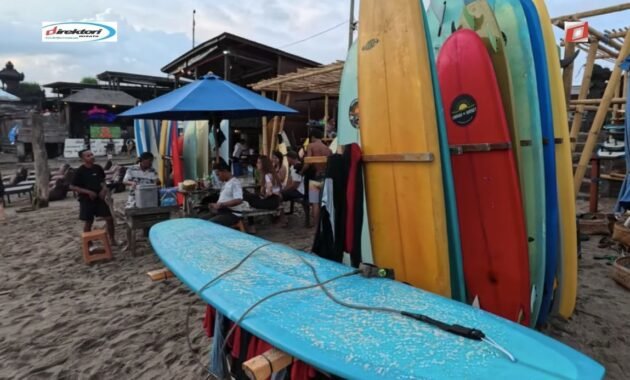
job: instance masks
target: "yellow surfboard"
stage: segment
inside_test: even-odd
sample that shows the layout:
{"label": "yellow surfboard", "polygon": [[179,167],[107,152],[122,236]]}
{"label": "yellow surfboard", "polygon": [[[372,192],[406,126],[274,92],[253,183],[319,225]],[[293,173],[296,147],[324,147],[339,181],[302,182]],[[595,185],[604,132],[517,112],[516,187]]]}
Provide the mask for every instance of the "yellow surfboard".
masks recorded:
{"label": "yellow surfboard", "polygon": [[361,143],[364,156],[366,193],[375,265],[394,269],[396,279],[447,297],[451,294],[444,196],[436,114],[428,49],[425,37],[422,2],[415,0],[386,1],[380,0],[362,0],[360,11],[361,27],[359,31],[359,95],[361,111]]}
{"label": "yellow surfboard", "polygon": [[555,150],[560,219],[561,238],[561,256],[558,273],[559,280],[558,289],[554,303],[554,308],[563,318],[568,318],[574,313],[577,291],[577,239],[575,198],[573,184],[573,176],[569,129],[566,110],[565,96],[559,58],[551,22],[544,0],[534,0],[541,21],[546,51],[552,102],[554,130],[556,142]]}
{"label": "yellow surfboard", "polygon": [[168,147],[167,147],[169,128],[169,121],[163,121],[161,123],[160,133],[159,140],[159,153],[156,158],[158,165],[158,176],[163,186],[166,182],[167,173],[166,172],[166,167],[164,157],[166,154]]}

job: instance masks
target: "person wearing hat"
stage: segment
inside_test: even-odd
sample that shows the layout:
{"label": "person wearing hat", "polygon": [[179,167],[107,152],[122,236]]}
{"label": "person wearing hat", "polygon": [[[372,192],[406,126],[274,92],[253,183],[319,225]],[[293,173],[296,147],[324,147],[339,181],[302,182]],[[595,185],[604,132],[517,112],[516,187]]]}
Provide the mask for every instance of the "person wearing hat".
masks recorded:
{"label": "person wearing hat", "polygon": [[114,223],[110,209],[108,205],[105,201],[107,194],[107,188],[105,184],[106,177],[103,168],[95,163],[95,158],[93,153],[88,149],[82,149],[78,154],[82,161],[82,165],[76,170],[70,189],[78,194],[78,200],[80,205],[79,212],[79,219],[84,221],[84,232],[91,231],[95,217],[102,217],[106,221],[108,236],[114,246],[116,243],[114,236],[115,232],[114,227]]}
{"label": "person wearing hat", "polygon": [[140,155],[138,164],[134,165],[127,170],[123,179],[123,184],[131,188],[130,189],[127,203],[125,207],[130,208],[136,207],[135,189],[139,185],[161,185],[157,171],[152,166],[154,158],[153,154],[149,152],[145,152]]}

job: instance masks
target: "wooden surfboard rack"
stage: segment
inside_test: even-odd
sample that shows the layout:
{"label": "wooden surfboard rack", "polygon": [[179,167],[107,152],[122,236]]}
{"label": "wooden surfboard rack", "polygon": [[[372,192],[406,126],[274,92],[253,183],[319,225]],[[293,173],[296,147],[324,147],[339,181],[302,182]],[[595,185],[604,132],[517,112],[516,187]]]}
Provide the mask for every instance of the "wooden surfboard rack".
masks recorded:
{"label": "wooden surfboard rack", "polygon": [[512,144],[509,142],[502,143],[493,143],[471,144],[451,145],[449,147],[451,154],[456,155],[461,155],[465,153],[478,152],[486,152],[502,150],[509,150],[512,148]]}
{"label": "wooden surfboard rack", "polygon": [[161,281],[165,280],[174,276],[171,271],[166,268],[161,268],[163,269],[155,270],[147,272],[147,274],[151,279],[153,281]]}
{"label": "wooden surfboard rack", "polygon": [[271,374],[279,371],[284,368],[288,367],[292,363],[293,359],[291,356],[277,349],[274,348],[262,354],[252,358],[243,363],[242,368],[250,380],[261,380],[269,378]]}
{"label": "wooden surfboard rack", "polygon": [[[375,154],[371,155],[367,154],[362,156],[362,162],[388,162],[392,163],[401,162],[433,162],[435,158],[434,154],[430,152],[424,152],[420,153],[409,153],[387,154]],[[318,164],[327,163],[328,157],[305,157],[304,163],[313,164]]]}

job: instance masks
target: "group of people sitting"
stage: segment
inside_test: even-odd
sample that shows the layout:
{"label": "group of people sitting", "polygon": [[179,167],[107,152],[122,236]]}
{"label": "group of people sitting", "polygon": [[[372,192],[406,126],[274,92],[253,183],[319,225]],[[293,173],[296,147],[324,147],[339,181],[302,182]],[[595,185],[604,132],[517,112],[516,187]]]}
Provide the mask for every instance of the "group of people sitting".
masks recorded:
{"label": "group of people sitting", "polygon": [[[298,153],[290,150],[286,155],[289,166],[288,171],[283,165],[284,155],[276,150],[270,157],[264,156],[258,157],[256,165],[259,181],[259,187],[255,193],[244,191],[239,179],[235,177],[227,164],[219,162],[212,167],[222,184],[222,189],[216,201],[209,204],[209,209],[215,214],[209,220],[222,225],[232,226],[238,223],[243,217],[243,202],[247,202],[251,208],[265,210],[278,210],[284,201],[297,201],[311,206],[314,220],[318,220],[321,184],[324,175],[325,165],[319,164],[303,164],[300,160]],[[304,157],[328,156],[332,154],[329,148],[321,141],[322,135],[320,130],[313,130],[310,137],[310,141]],[[249,232],[255,232],[254,222],[252,218],[248,222]],[[288,221],[282,212],[280,216],[286,225]]]}

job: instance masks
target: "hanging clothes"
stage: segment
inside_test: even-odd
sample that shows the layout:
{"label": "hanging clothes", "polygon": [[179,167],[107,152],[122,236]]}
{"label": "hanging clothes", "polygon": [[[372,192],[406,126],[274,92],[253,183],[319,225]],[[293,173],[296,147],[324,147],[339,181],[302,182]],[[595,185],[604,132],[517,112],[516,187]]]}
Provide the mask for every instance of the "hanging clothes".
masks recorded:
{"label": "hanging clothes", "polygon": [[343,155],[338,154],[329,155],[326,171],[326,175],[322,191],[320,218],[317,222],[317,228],[312,250],[316,254],[321,257],[337,262],[341,262],[343,258],[343,251],[345,239],[345,217],[346,209],[345,205],[346,197],[347,171],[345,167]]}
{"label": "hanging clothes", "polygon": [[345,232],[344,251],[350,255],[351,265],[356,268],[361,262],[362,258],[361,245],[363,222],[363,207],[364,203],[363,198],[363,172],[361,169],[361,157],[362,153],[358,144],[354,143],[345,146],[343,155],[344,163],[347,168],[346,200],[345,201],[346,208],[345,217]]}

